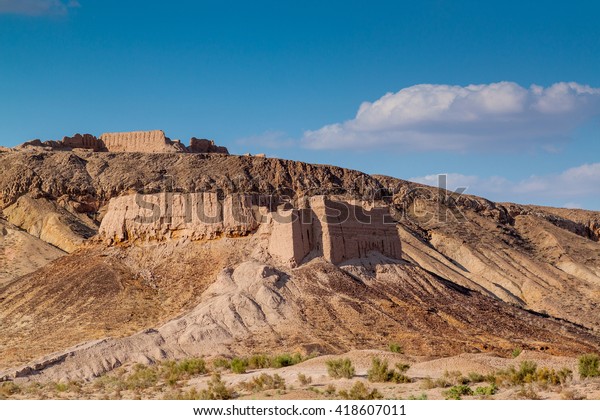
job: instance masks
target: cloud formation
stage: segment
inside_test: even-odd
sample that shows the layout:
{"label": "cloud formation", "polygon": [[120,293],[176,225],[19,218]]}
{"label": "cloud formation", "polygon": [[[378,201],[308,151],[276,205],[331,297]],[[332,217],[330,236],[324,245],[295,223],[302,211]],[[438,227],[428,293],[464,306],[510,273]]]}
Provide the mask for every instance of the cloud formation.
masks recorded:
{"label": "cloud formation", "polygon": [[65,1],[57,0],[0,0],[0,14],[11,14],[32,16],[51,15],[63,15],[68,13],[68,9],[80,7],[79,1],[73,0]]}
{"label": "cloud formation", "polygon": [[[600,162],[570,168],[560,173],[543,176],[534,175],[518,181],[512,181],[502,177],[494,177],[482,178],[478,176],[474,176],[455,173],[447,174],[447,189],[454,191],[459,188],[467,188],[466,193],[478,195],[495,200],[504,201],[510,200],[529,203],[534,202],[551,200],[557,202],[563,202],[565,207],[581,207],[577,202],[600,196]],[[422,177],[410,178],[411,181],[433,186],[438,186],[438,175],[427,175]]]}
{"label": "cloud formation", "polygon": [[535,85],[525,88],[513,82],[501,82],[489,84],[460,86],[421,84],[403,89],[396,93],[389,93],[374,102],[365,102],[361,104],[355,117],[350,120],[325,126],[317,130],[304,132],[303,145],[313,149],[342,149],[350,147],[360,149],[392,149],[430,151],[455,151],[501,149],[511,148],[525,142],[551,149],[567,139],[574,129],[592,116],[600,115],[600,89],[572,82],[557,83],[546,88]]}

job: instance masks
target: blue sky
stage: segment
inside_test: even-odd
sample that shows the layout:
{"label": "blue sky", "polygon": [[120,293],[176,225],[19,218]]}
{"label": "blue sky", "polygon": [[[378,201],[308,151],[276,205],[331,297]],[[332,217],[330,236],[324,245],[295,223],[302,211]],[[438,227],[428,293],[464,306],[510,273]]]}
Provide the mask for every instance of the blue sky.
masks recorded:
{"label": "blue sky", "polygon": [[498,200],[600,209],[600,3],[596,1],[541,2],[421,1],[314,1],[292,2],[270,1],[240,2],[226,1],[0,0],[0,145],[13,146],[33,138],[56,139],[82,131],[98,135],[107,131],[162,129],[171,137],[187,141],[192,136],[212,138],[235,153],[249,152],[319,163],[326,163],[430,183],[441,173],[449,173],[450,187],[467,186],[467,192]]}

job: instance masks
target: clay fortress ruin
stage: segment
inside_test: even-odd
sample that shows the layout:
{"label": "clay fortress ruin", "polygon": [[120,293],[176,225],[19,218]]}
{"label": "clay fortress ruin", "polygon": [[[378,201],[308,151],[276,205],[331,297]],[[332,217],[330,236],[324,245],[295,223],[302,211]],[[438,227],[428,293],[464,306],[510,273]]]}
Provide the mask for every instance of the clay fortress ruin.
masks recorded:
{"label": "clay fortress ruin", "polygon": [[270,255],[285,265],[294,267],[299,265],[309,257],[320,257],[335,264],[352,259],[365,258],[374,251],[393,259],[401,259],[402,253],[400,240],[396,225],[386,206],[374,207],[362,202],[353,202],[319,196],[310,197],[302,208],[293,208],[289,205],[281,205],[272,211],[263,197],[244,195],[230,195],[219,201],[216,193],[159,193],[155,194],[132,194],[115,198],[110,201],[108,211],[100,226],[100,237],[109,244],[173,240],[200,240],[244,236],[254,233],[267,240],[266,249]]}
{"label": "clay fortress ruin", "polygon": [[160,130],[144,131],[105,133],[98,138],[90,134],[76,134],[72,137],[65,136],[62,140],[50,140],[42,142],[39,138],[17,146],[21,149],[40,148],[48,150],[67,151],[75,149],[85,149],[97,152],[131,152],[154,153],[212,153],[229,154],[227,148],[215,145],[214,140],[191,138],[189,146],[182,144],[180,140],[170,140],[161,129]]}

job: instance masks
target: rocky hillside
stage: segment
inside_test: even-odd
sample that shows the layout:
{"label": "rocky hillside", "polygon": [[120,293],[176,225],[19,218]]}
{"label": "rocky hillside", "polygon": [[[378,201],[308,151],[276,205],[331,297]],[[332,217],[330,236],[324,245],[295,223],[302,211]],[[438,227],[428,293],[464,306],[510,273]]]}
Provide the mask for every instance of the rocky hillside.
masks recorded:
{"label": "rocky hillside", "polygon": [[[6,377],[35,373],[53,379],[94,376],[125,363],[204,354],[245,354],[265,350],[335,353],[356,349],[380,348],[390,341],[400,341],[409,353],[427,356],[493,351],[505,354],[517,346],[560,355],[574,355],[600,348],[600,242],[600,213],[498,203],[471,196],[455,196],[444,191],[384,176],[373,176],[341,168],[275,159],[207,154],[98,153],[84,150],[52,152],[24,150],[0,152],[0,192],[2,261],[0,276],[0,363]],[[284,203],[302,209],[308,197],[323,196],[389,208],[401,243],[401,260],[377,253],[377,243],[356,258],[334,264],[313,249],[296,267],[283,263],[272,250],[273,226],[260,224],[236,233],[216,231],[210,237],[190,238],[170,220],[168,236],[164,224],[155,221],[160,234],[112,242],[98,232],[113,199],[135,193],[152,194],[164,192],[213,193],[222,198],[241,193],[255,198],[273,197],[272,206]]]}

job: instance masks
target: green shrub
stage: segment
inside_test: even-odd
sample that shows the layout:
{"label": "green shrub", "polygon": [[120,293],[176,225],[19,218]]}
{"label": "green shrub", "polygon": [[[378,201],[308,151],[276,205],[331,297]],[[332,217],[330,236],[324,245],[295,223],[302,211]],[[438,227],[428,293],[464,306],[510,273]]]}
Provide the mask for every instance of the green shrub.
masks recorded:
{"label": "green shrub", "polygon": [[511,354],[513,358],[515,358],[519,356],[522,352],[522,348],[518,347],[517,347],[513,349]]}
{"label": "green shrub", "polygon": [[498,371],[497,374],[498,378],[503,382],[509,383],[511,385],[522,385],[526,383],[530,383],[535,381],[536,377],[537,366],[536,363],[529,361],[523,361],[520,365],[518,370],[513,366],[511,366],[505,370]]}
{"label": "green shrub", "polygon": [[158,378],[158,374],[157,369],[149,367],[145,365],[141,364],[136,364],[133,368],[133,372],[129,375],[125,381],[125,385],[127,389],[134,390],[140,390],[149,388],[156,385]]}
{"label": "green shrub", "polygon": [[346,358],[344,359],[332,359],[327,361],[326,363],[329,376],[335,379],[343,378],[350,379],[355,376],[355,370],[350,359]]}
{"label": "green shrub", "polygon": [[63,382],[59,382],[54,384],[54,388],[57,392],[61,393],[69,391],[70,387],[69,388],[69,384]]}
{"label": "green shrub", "polygon": [[160,376],[167,384],[172,385],[182,379],[187,379],[196,375],[205,374],[207,371],[205,361],[200,358],[192,358],[188,359],[184,359],[179,361],[166,361],[162,363],[160,370]]}
{"label": "green shrub", "polygon": [[388,369],[388,361],[383,361],[377,357],[372,359],[372,363],[371,367],[367,373],[369,382],[388,382],[391,377],[390,371]]}
{"label": "green shrub", "polygon": [[525,384],[529,384],[536,383],[542,385],[563,385],[572,378],[572,371],[566,368],[556,371],[555,369],[543,368],[538,369],[536,363],[529,361],[522,361],[518,370],[513,365],[504,370],[497,371],[495,375],[490,375],[489,381],[493,383],[497,380],[503,383],[515,386],[521,386]]}
{"label": "green shrub", "polygon": [[467,385],[456,385],[444,392],[444,396],[448,399],[456,400],[460,400],[462,396],[474,395],[473,394],[473,390]]}
{"label": "green shrub", "polygon": [[269,356],[262,354],[257,354],[250,356],[248,359],[248,368],[251,369],[263,369],[267,368],[271,366],[271,359]]}
{"label": "green shrub", "polygon": [[596,354],[587,354],[580,357],[578,363],[579,373],[581,378],[583,379],[592,377],[596,377],[600,376],[600,357]]}
{"label": "green shrub", "polygon": [[232,373],[241,374],[246,373],[246,370],[248,366],[248,362],[246,359],[234,358],[230,364]]}
{"label": "green shrub", "polygon": [[564,384],[572,378],[572,371],[567,368],[563,368],[557,372],[553,369],[549,369],[544,367],[537,370],[535,374],[535,380],[537,383],[549,385],[559,385]]}
{"label": "green shrub", "polygon": [[412,394],[406,399],[411,400],[428,400],[428,397],[426,393],[423,393],[417,396]]}
{"label": "green shrub", "polygon": [[280,368],[294,365],[299,363],[303,361],[302,355],[296,353],[293,354],[282,354],[274,357],[271,362],[271,366],[274,368]]}
{"label": "green shrub", "polygon": [[379,391],[375,388],[369,390],[363,382],[357,381],[354,385],[350,390],[344,390],[339,392],[338,395],[340,398],[350,400],[369,400],[382,399],[383,397]]}
{"label": "green shrub", "polygon": [[213,367],[216,369],[220,370],[229,369],[231,368],[231,364],[230,360],[223,358],[218,358],[213,360]]}
{"label": "green shrub", "polygon": [[187,359],[184,359],[176,363],[176,370],[188,376],[192,376],[197,375],[204,374],[207,372],[206,365],[205,361],[200,358],[191,358]]}
{"label": "green shrub", "polygon": [[493,383],[486,387],[477,387],[475,391],[475,395],[488,396],[495,395],[498,389],[496,385],[496,384]]}
{"label": "green shrub", "polygon": [[371,367],[367,373],[369,382],[385,382],[406,383],[411,382],[411,379],[404,374],[410,367],[410,365],[402,364],[399,363],[395,365],[398,370],[388,368],[388,362],[375,357],[373,358]]}
{"label": "green shrub", "polygon": [[402,354],[404,353],[403,347],[400,344],[396,343],[390,343],[388,347],[390,352]]}

